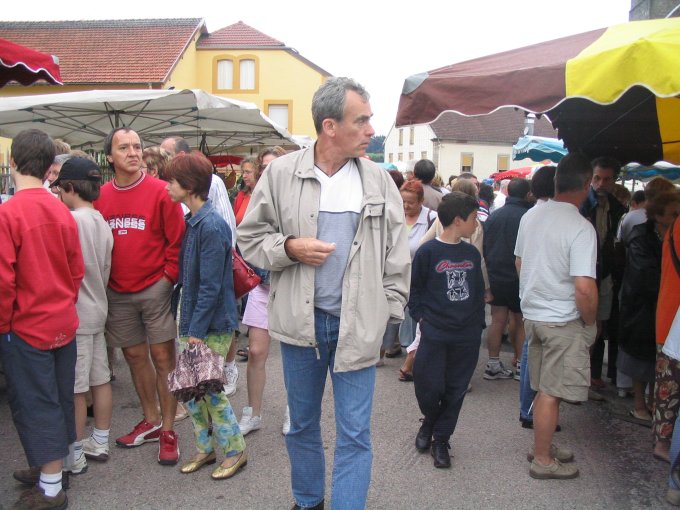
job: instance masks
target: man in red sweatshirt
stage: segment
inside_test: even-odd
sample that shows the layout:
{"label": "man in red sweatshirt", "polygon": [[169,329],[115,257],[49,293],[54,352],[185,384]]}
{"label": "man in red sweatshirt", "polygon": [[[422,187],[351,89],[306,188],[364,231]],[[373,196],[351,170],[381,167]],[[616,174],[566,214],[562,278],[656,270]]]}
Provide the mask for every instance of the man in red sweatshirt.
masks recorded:
{"label": "man in red sweatshirt", "polygon": [[[118,446],[130,448],[152,441],[160,441],[158,462],[165,465],[175,465],[179,458],[178,438],[173,429],[177,402],[168,389],[167,382],[168,374],[174,369],[176,326],[171,313],[170,303],[173,287],[179,277],[178,257],[185,226],[181,206],[171,201],[165,189],[165,183],[142,172],[142,143],[137,133],[128,128],[116,128],[110,132],[103,145],[108,162],[115,173],[115,178],[101,188],[100,198],[93,203],[111,227],[114,238],[111,273],[107,293],[109,308],[105,334],[109,347],[121,347],[131,372],[132,379],[141,402],[144,417],[130,433],[115,440]],[[156,394],[162,411],[158,412]]]}
{"label": "man in red sweatshirt", "polygon": [[15,426],[31,469],[15,471],[14,477],[21,482],[33,485],[32,489],[24,492],[13,508],[66,508],[68,502],[62,487],[62,460],[69,452],[69,445],[76,439],[73,394],[77,352],[74,337],[79,323],[76,308],[79,287],[84,274],[84,265],[75,221],[67,208],[42,186],[42,178],[54,159],[55,151],[52,139],[42,131],[33,129],[23,131],[14,138],[11,148],[10,168],[16,191],[12,199],[0,207],[0,353],[7,380],[8,398]]}

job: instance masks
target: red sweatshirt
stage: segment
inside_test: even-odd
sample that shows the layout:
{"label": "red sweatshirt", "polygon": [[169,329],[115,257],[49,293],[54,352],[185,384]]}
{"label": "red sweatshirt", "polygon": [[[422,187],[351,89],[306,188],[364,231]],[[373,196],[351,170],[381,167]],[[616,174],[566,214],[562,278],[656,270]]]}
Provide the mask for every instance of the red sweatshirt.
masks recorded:
{"label": "red sweatshirt", "polygon": [[154,284],[164,276],[174,283],[178,280],[178,258],[185,227],[181,205],[172,202],[165,188],[165,182],[143,174],[139,180],[127,187],[119,187],[112,180],[101,187],[100,198],[93,203],[111,227],[114,239],[109,287],[117,292],[124,293],[138,292]]}
{"label": "red sweatshirt", "polygon": [[75,221],[67,207],[42,187],[18,191],[11,200],[0,206],[0,333],[13,332],[33,347],[43,350],[55,349],[67,344],[74,339],[79,323],[76,308],[79,287],[84,274],[84,265]]}

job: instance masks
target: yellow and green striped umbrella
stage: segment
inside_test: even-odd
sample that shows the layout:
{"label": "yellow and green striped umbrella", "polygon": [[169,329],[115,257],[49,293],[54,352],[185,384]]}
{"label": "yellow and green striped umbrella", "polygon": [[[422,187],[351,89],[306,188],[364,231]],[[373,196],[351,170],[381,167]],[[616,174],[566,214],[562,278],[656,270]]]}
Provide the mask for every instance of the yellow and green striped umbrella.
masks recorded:
{"label": "yellow and green striped umbrella", "polygon": [[538,114],[546,114],[570,152],[581,151],[593,157],[603,155],[615,157],[625,164],[632,161],[647,164],[662,160],[680,164],[680,18],[632,22],[550,41],[468,61],[412,76],[405,80],[397,116],[397,126],[432,122],[445,111],[453,111],[465,115],[487,114],[504,107],[514,107]]}

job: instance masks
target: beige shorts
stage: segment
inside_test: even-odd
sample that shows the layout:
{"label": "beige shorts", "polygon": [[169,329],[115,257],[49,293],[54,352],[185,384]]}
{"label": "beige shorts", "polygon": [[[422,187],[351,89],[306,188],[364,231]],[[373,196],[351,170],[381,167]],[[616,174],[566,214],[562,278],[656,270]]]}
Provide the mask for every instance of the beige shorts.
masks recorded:
{"label": "beige shorts", "polygon": [[156,344],[175,339],[177,334],[176,323],[172,316],[170,302],[174,284],[162,277],[159,281],[137,293],[119,293],[107,288],[108,308],[108,315],[106,325],[106,342],[111,347],[126,348],[146,342],[150,344]]}
{"label": "beige shorts", "polygon": [[532,389],[556,397],[572,401],[587,401],[590,382],[590,362],[589,347],[594,343],[596,336],[596,325],[585,326],[580,319],[562,323],[537,322],[525,319],[525,330],[529,340],[528,362]]}
{"label": "beige shorts", "polygon": [[91,386],[98,386],[110,382],[110,372],[105,337],[104,332],[93,334],[76,334],[77,352],[77,358],[75,372],[75,378],[74,393],[84,393],[88,391]]}

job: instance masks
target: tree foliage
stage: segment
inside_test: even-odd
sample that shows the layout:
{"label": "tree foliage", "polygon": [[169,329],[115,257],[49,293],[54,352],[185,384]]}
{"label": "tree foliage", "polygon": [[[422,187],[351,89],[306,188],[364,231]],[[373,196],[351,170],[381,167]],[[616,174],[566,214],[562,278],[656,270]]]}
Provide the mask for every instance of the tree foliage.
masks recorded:
{"label": "tree foliage", "polygon": [[385,135],[376,135],[371,138],[369,145],[366,151],[368,153],[384,153]]}

